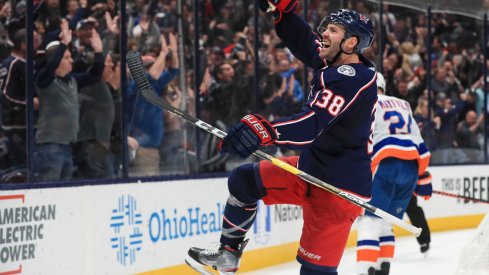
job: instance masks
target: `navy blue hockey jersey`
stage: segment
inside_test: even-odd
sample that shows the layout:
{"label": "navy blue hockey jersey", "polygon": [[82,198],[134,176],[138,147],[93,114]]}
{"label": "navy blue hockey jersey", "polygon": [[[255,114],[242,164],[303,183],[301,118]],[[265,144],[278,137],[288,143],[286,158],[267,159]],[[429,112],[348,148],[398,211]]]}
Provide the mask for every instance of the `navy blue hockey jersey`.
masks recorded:
{"label": "navy blue hockey jersey", "polygon": [[277,145],[302,151],[298,162],[299,169],[341,189],[365,199],[370,198],[372,176],[371,171],[372,131],[374,116],[374,107],[377,100],[376,71],[372,63],[362,57],[362,63],[333,66],[326,66],[326,61],[318,56],[319,38],[302,18],[292,13],[284,15],[282,20],[276,27],[277,33],[294,55],[308,66],[315,70],[308,99],[300,113],[287,117],[282,118],[272,122],[277,131],[278,136]]}
{"label": "navy blue hockey jersey", "polygon": [[26,129],[26,90],[25,86],[26,72],[26,64],[25,59],[11,55],[0,63],[0,90],[2,93],[1,100],[1,126],[2,130],[22,129]]}

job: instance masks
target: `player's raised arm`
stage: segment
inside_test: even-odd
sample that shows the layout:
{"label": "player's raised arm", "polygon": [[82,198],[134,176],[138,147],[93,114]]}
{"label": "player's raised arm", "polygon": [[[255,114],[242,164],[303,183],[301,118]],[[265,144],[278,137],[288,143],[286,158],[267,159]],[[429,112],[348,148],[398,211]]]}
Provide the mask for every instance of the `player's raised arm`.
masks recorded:
{"label": "player's raised arm", "polygon": [[280,0],[276,1],[258,0],[256,1],[262,11],[272,13],[273,16],[277,34],[290,50],[294,56],[300,60],[310,68],[318,69],[324,67],[326,64],[326,60],[320,58],[318,48],[320,45],[321,36],[313,32],[311,28],[304,19],[294,13],[298,4],[297,0]]}
{"label": "player's raised arm", "polygon": [[318,48],[321,46],[321,36],[313,31],[309,25],[299,16],[293,13],[289,13],[284,15],[281,21],[275,25],[277,34],[285,43],[294,56],[303,62],[307,66],[311,68],[316,69],[326,66],[327,64],[326,60],[320,57]]}

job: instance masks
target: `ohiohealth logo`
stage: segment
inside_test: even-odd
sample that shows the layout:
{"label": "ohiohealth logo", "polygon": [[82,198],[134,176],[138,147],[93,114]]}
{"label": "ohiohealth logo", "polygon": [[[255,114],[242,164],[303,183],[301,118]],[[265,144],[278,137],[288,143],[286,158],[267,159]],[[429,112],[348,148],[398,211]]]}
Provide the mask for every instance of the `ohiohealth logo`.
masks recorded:
{"label": "ohiohealth logo", "polygon": [[113,248],[116,252],[118,262],[124,266],[133,264],[136,259],[136,251],[141,251],[142,239],[142,220],[141,213],[137,212],[137,204],[135,200],[132,196],[127,195],[119,197],[117,207],[112,210],[110,227],[113,228],[113,236],[110,240]]}
{"label": "ohiohealth logo", "polygon": [[258,209],[256,218],[255,222],[253,226],[254,239],[256,243],[262,244],[264,245],[268,243],[271,237],[270,235],[271,231],[271,221],[270,206],[266,206],[261,200],[258,203]]}

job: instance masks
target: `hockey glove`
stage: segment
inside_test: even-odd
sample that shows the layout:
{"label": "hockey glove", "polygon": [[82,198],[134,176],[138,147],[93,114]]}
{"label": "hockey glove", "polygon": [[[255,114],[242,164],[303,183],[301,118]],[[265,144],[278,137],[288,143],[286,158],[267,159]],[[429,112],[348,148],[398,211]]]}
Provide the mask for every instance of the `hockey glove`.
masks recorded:
{"label": "hockey glove", "polygon": [[224,152],[238,155],[243,158],[247,158],[249,156],[261,146],[267,146],[273,144],[277,137],[275,130],[272,126],[271,123],[259,115],[248,114],[242,118],[240,122],[230,129],[227,136],[219,143],[218,147]]}
{"label": "hockey glove", "polygon": [[281,21],[283,13],[287,13],[294,12],[297,7],[299,1],[295,0],[257,0],[257,3],[260,9],[264,12],[272,12],[273,14],[275,24],[279,23]]}
{"label": "hockey glove", "polygon": [[416,194],[415,195],[423,197],[425,200],[429,200],[431,198],[432,194],[432,184],[431,182],[432,178],[431,174],[427,171],[426,171],[421,175],[419,176],[417,184],[414,193]]}

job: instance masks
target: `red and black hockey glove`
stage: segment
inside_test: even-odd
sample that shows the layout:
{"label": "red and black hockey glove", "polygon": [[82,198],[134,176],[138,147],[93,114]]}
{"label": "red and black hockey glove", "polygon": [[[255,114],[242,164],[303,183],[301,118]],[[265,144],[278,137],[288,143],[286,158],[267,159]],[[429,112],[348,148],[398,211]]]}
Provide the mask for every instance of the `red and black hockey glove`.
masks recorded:
{"label": "red and black hockey glove", "polygon": [[[259,7],[263,12],[272,12],[273,14],[275,24],[279,23],[282,18],[282,14],[287,13],[294,12],[298,4],[298,0],[256,0]],[[271,9],[269,9],[270,7],[269,3],[272,5]]]}
{"label": "red and black hockey glove", "polygon": [[423,174],[418,177],[418,181],[414,192],[416,194],[415,195],[423,197],[425,200],[429,200],[431,198],[432,194],[432,178],[431,174],[427,171],[426,170]]}
{"label": "red and black hockey glove", "polygon": [[273,144],[277,137],[275,130],[272,126],[271,123],[259,115],[248,114],[241,119],[241,121],[228,131],[228,135],[219,143],[218,147],[224,152],[238,155],[243,158],[247,158],[249,156],[261,146],[267,146]]}

